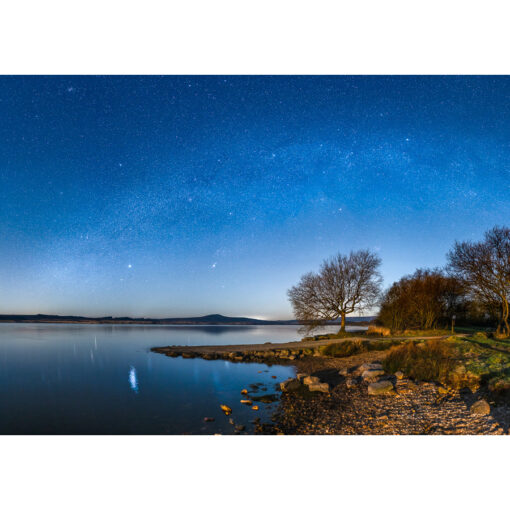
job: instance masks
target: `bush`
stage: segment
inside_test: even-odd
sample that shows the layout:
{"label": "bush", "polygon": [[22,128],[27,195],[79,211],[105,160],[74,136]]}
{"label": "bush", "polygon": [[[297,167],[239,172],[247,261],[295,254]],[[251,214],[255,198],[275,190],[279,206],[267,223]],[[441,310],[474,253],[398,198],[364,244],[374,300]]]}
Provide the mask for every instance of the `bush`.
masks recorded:
{"label": "bush", "polygon": [[386,340],[374,341],[359,339],[353,340],[346,340],[342,342],[329,344],[321,348],[320,350],[323,355],[333,357],[346,357],[371,351],[380,351],[385,350],[400,343],[402,341],[394,340]]}
{"label": "bush", "polygon": [[449,341],[435,339],[420,343],[411,341],[399,346],[392,348],[383,362],[383,366],[386,371],[390,373],[394,373],[400,370],[407,376],[416,380],[429,381],[434,381],[446,384],[451,384],[455,377],[454,373],[458,365],[456,348]]}

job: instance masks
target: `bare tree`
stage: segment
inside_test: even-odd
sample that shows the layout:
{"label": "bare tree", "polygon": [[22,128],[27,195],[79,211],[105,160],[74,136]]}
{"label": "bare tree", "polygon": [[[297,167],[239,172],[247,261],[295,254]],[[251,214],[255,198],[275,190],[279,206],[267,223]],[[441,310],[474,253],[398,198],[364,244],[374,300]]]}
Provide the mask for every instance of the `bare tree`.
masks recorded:
{"label": "bare tree", "polygon": [[379,272],[381,260],[378,256],[368,250],[361,250],[356,252],[352,252],[347,256],[339,254],[323,262],[318,274],[311,272],[303,275],[299,283],[288,291],[288,296],[293,308],[296,319],[306,324],[310,330],[320,325],[325,321],[334,320],[341,318],[341,331],[345,331],[346,315],[368,309],[376,303],[381,290],[382,278]]}
{"label": "bare tree", "polygon": [[453,249],[448,253],[449,265],[449,270],[454,274],[462,279],[473,296],[485,304],[489,309],[497,303],[499,310],[499,323],[496,333],[510,337],[509,313],[510,287],[510,229],[503,227],[495,227],[486,233],[483,242],[456,242]]}

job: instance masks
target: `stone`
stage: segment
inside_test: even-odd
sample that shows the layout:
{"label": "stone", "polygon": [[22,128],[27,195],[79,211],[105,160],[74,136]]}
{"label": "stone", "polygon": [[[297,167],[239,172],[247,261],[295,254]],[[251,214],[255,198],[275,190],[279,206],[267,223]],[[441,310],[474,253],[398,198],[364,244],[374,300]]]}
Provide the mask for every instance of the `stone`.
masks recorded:
{"label": "stone", "polygon": [[318,392],[329,393],[330,389],[329,384],[327,383],[322,383],[318,382],[320,383],[313,383],[308,385],[308,390],[313,392],[317,391]]}
{"label": "stone", "polygon": [[308,376],[308,374],[302,373],[297,373],[296,378],[298,381],[302,382],[304,378]]}
{"label": "stone", "polygon": [[362,374],[362,378],[365,380],[372,381],[383,375],[384,375],[384,370],[380,369],[371,369],[369,370],[365,370]]}
{"label": "stone", "polygon": [[365,363],[361,365],[358,369],[359,372],[362,373],[365,371],[370,370],[382,370],[382,364],[379,362],[375,362],[373,363]]}
{"label": "stone", "polygon": [[227,416],[231,414],[232,413],[232,409],[228,406],[222,404],[220,407],[222,410]]}
{"label": "stone", "polygon": [[195,354],[191,352],[183,352],[182,354],[182,358],[188,359],[195,358]]}
{"label": "stone", "polygon": [[395,392],[391,381],[381,381],[377,382],[374,382],[368,385],[368,395],[377,395],[394,394]]}
{"label": "stone", "polygon": [[320,383],[320,379],[318,377],[314,376],[305,376],[307,377],[303,378],[303,384],[307,385]]}
{"label": "stone", "polygon": [[246,389],[242,389],[241,392],[241,394],[246,395],[248,394],[248,390]]}
{"label": "stone", "polygon": [[346,386],[347,388],[351,388],[357,386],[358,382],[355,378],[348,378],[346,381]]}
{"label": "stone", "polygon": [[253,405],[252,408],[252,410],[259,410],[259,406],[257,405]]}
{"label": "stone", "polygon": [[252,401],[250,400],[240,400],[240,403],[247,405],[251,405],[250,406],[252,405]]}
{"label": "stone", "polygon": [[292,379],[292,378],[280,383],[280,387],[281,391],[294,391],[300,388],[301,384],[297,379]]}
{"label": "stone", "polygon": [[339,375],[344,376],[344,377],[348,375],[349,371],[350,370],[346,367],[343,368],[338,371]]}
{"label": "stone", "polygon": [[470,409],[470,413],[477,415],[488,415],[490,412],[490,406],[487,402],[486,400],[482,399],[473,404]]}
{"label": "stone", "polygon": [[404,377],[404,373],[401,371],[397,371],[396,373],[395,371],[395,376],[398,380],[402,380]]}
{"label": "stone", "polygon": [[245,430],[245,425],[236,425],[235,428],[236,431],[240,432]]}
{"label": "stone", "polygon": [[204,422],[214,422],[215,420],[215,418],[211,417],[204,417]]}

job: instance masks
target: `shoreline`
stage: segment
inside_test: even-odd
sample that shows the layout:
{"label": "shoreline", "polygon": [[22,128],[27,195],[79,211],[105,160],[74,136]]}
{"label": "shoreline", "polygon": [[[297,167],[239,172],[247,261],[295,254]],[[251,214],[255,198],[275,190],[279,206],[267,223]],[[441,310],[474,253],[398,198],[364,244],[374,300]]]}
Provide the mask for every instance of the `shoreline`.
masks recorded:
{"label": "shoreline", "polygon": [[[253,362],[294,366],[301,384],[294,380],[291,392],[285,389],[285,382],[278,391],[280,398],[278,407],[273,417],[273,423],[258,425],[256,434],[287,434],[384,435],[432,434],[481,435],[508,434],[510,429],[510,406],[503,402],[496,404],[490,394],[481,390],[474,393],[467,389],[454,390],[437,383],[413,381],[404,377],[398,378],[393,374],[382,374],[376,380],[391,382],[392,390],[386,394],[370,395],[368,387],[374,381],[363,379],[362,374],[368,364],[381,363],[389,351],[371,351],[347,357],[338,358],[325,356],[319,352],[319,348],[325,345],[342,342],[346,339],[238,345],[153,347],[150,351],[172,357],[197,358],[245,363]],[[490,403],[490,413],[482,415],[472,413],[472,405],[482,399]],[[307,386],[301,383],[306,375],[316,379],[315,386]],[[349,340],[367,340],[367,337],[349,337]],[[445,338],[436,336],[418,339]],[[369,340],[376,342],[381,339],[375,338]],[[329,390],[321,389],[321,384]],[[406,337],[391,337],[397,339]]]}

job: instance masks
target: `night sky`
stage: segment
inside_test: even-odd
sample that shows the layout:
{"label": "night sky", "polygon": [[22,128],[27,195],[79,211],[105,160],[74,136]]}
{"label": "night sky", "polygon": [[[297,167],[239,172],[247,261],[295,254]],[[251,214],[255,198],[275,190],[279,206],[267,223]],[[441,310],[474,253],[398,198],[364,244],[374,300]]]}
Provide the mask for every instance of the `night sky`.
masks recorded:
{"label": "night sky", "polygon": [[499,77],[70,77],[0,77],[0,313],[55,313],[64,314],[169,317],[216,313],[280,319],[292,317],[285,291],[307,271],[317,269],[322,259],[339,252],[370,247],[382,256],[385,286],[419,267],[441,266],[454,240],[478,239],[490,227],[510,223],[510,78]]}

